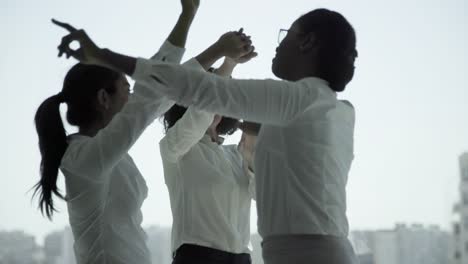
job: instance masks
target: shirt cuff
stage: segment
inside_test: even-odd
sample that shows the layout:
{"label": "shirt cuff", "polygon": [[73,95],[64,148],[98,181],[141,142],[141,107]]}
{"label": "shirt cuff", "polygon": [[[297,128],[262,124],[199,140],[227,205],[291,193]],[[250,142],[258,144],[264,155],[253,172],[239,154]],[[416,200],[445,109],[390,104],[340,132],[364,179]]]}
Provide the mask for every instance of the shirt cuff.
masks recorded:
{"label": "shirt cuff", "polygon": [[159,61],[155,61],[142,58],[137,58],[135,68],[133,73],[130,77],[137,82],[139,82],[144,81],[147,77],[151,73],[152,65],[158,62]]}
{"label": "shirt cuff", "polygon": [[159,56],[156,55],[151,58],[168,62],[179,63],[182,59],[183,56],[185,52],[185,48],[178,47],[174,45],[167,40],[162,44],[162,45],[159,51]]}

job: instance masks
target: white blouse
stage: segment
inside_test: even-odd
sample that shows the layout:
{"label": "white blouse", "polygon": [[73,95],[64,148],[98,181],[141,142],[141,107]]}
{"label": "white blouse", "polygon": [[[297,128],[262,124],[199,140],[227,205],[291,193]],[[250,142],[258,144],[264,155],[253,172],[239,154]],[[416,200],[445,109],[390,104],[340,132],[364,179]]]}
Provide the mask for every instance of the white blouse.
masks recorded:
{"label": "white blouse", "polygon": [[346,215],[346,186],[353,157],[353,140],[355,117],[354,109],[350,102],[338,100],[336,94],[323,79],[309,77],[296,82],[268,80],[231,80],[187,69],[174,65],[139,59],[132,77],[138,82],[162,93],[183,105],[190,105],[206,111],[263,124],[258,136],[254,165],[258,214],[258,229],[261,236],[266,237],[277,235],[310,234],[332,235],[346,238],[348,234],[348,223]]}
{"label": "white blouse", "polygon": [[250,216],[251,200],[254,196],[255,185],[253,176],[246,173],[241,153],[236,145],[219,145],[210,138],[205,132],[213,121],[214,114],[189,107],[185,114],[168,130],[165,136],[160,142],[160,149],[164,169],[165,181],[169,191],[173,219],[172,234],[172,251],[176,251],[182,244],[195,244],[234,253],[250,253]]}
{"label": "white blouse", "polygon": [[[146,245],[146,237],[141,225],[142,219],[141,206],[147,195],[147,188],[146,183],[132,159],[127,153],[148,125],[173,105],[173,101],[163,97],[153,89],[136,84],[128,102],[106,127],[102,129],[93,137],[76,134],[69,136],[69,145],[62,160],[60,168],[65,177],[66,193],[66,199],[71,227],[75,241],[74,248],[77,264],[129,264],[133,263],[150,264],[150,253]],[[161,60],[179,63],[183,55],[184,49],[173,46],[169,42],[165,42],[157,54],[153,57],[153,61]]]}

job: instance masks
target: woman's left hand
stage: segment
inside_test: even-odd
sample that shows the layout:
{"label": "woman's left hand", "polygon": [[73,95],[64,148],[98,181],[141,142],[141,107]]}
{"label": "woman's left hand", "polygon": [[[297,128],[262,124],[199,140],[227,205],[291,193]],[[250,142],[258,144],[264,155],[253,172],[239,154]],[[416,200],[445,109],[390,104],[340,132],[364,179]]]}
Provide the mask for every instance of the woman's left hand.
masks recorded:
{"label": "woman's left hand", "polygon": [[[69,24],[65,23],[52,19],[52,22],[56,25],[66,30],[70,33],[63,37],[59,46],[58,45],[59,52],[58,56],[61,57],[64,53],[68,59],[70,57],[73,57],[78,60],[82,63],[87,64],[94,64],[99,65],[101,61],[100,57],[101,49],[92,41],[84,30],[75,28]],[[70,48],[70,44],[74,41],[79,42],[80,46],[78,49],[74,50]]]}
{"label": "woman's left hand", "polygon": [[182,8],[182,12],[187,14],[191,14],[194,15],[197,11],[200,5],[200,0],[181,0]]}

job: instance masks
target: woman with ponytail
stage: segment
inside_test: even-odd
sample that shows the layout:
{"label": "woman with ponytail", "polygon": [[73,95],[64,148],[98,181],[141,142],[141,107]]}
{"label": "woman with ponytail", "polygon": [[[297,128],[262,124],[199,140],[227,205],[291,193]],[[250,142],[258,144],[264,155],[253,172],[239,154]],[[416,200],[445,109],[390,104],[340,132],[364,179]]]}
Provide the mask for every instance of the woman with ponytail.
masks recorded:
{"label": "woman with ponytail", "polygon": [[[63,38],[58,50],[81,61],[112,68],[132,76],[138,83],[155,89],[184,106],[190,105],[199,109],[229,117],[242,119],[262,124],[256,144],[255,159],[256,192],[258,215],[258,230],[263,239],[262,248],[265,264],[307,264],[311,263],[344,264],[356,263],[354,252],[348,240],[348,222],[346,214],[346,187],[354,151],[353,141],[355,114],[352,104],[337,98],[337,93],[343,91],[354,75],[354,61],[357,56],[355,31],[349,22],[339,13],[325,9],[316,9],[298,18],[288,30],[279,30],[286,38],[280,38],[277,52],[272,64],[273,73],[282,80],[245,80],[225,79],[172,65],[121,55],[108,50],[98,50],[83,30],[70,30],[70,34]],[[69,51],[69,44],[75,40],[79,41],[81,48],[77,51]]]}
{"label": "woman with ponytail", "polygon": [[[39,140],[39,147],[42,159],[40,165],[40,179],[34,188],[39,200],[39,207],[42,213],[51,219],[56,209],[53,197],[65,199],[68,209],[69,219],[75,242],[74,247],[77,264],[134,264],[151,264],[151,256],[146,244],[144,231],[141,226],[142,219],[141,206],[147,195],[146,183],[129,154],[129,150],[148,125],[171,107],[173,103],[151,89],[138,85],[134,86],[134,93],[130,95],[129,84],[123,74],[103,67],[78,63],[70,69],[65,78],[61,92],[46,99],[39,107],[35,116],[35,123]],[[176,25],[167,40],[152,60],[179,63],[182,57],[188,32],[199,5],[199,0],[182,0],[183,11]],[[61,103],[67,106],[66,119],[70,125],[78,127],[78,134],[67,135],[60,114]],[[60,192],[57,187],[59,168],[65,178],[65,194]]]}

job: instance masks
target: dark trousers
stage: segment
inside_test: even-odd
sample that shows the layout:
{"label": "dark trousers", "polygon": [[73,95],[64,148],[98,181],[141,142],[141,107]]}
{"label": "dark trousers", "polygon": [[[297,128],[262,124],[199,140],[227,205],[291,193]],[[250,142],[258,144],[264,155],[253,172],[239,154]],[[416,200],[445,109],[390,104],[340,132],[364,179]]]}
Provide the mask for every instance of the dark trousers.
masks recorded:
{"label": "dark trousers", "polygon": [[279,235],[281,236],[268,237],[264,238],[262,245],[262,251],[263,259],[265,264],[357,264],[358,262],[353,249],[349,241],[346,237],[339,237],[324,235]]}
{"label": "dark trousers", "polygon": [[250,254],[242,253],[244,254],[235,254],[211,248],[195,245],[189,244],[185,244],[180,247],[174,252],[174,258],[172,264],[251,264],[251,259]]}

